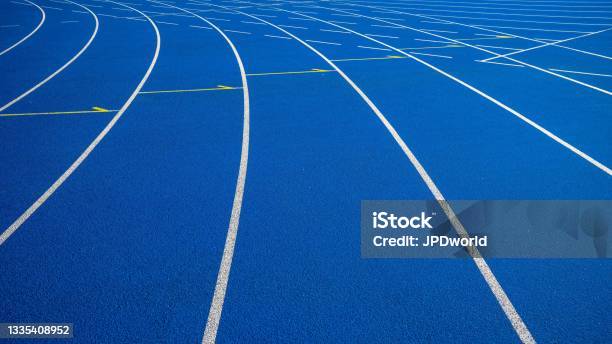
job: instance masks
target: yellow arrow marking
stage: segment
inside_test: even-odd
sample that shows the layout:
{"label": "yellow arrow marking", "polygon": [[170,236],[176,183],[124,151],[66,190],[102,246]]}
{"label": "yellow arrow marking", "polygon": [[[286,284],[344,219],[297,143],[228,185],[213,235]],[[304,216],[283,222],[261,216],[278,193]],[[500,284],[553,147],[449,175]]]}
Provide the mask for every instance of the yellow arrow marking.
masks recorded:
{"label": "yellow arrow marking", "polygon": [[109,112],[109,110],[104,108],[98,107],[92,107],[92,111],[93,110],[97,112]]}
{"label": "yellow arrow marking", "polygon": [[175,93],[198,92],[213,91],[230,90],[234,90],[243,88],[241,87],[233,87],[222,85],[218,85],[217,87],[210,88],[206,88],[184,89],[168,90],[146,91],[142,91],[138,93],[141,94],[150,94],[171,93]]}

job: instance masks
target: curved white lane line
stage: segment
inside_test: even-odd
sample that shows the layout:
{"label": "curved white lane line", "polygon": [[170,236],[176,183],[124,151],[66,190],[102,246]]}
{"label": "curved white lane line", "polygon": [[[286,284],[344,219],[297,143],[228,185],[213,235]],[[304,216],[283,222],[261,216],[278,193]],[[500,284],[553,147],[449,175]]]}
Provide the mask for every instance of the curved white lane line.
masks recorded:
{"label": "curved white lane line", "polygon": [[29,0],[23,0],[31,4],[37,8],[41,14],[41,18],[38,24],[31,32],[15,43],[1,52],[0,51],[0,56],[8,52],[22,43],[28,39],[38,31],[45,21],[46,19],[46,13],[43,8]]}
{"label": "curved white lane line", "polygon": [[[296,40],[316,54],[335,70],[359,95],[373,111],[389,132],[406,155],[442,208],[449,219],[455,230],[460,236],[465,237],[469,236],[467,232],[444,197],[423,166],[392,125],[372,101],[343,71],[321,52],[290,32],[278,26],[256,16],[223,6],[208,4],[211,6],[222,8],[236,12],[269,25],[273,27]],[[486,262],[481,256],[477,249],[472,247],[469,252],[479,270],[520,339],[525,343],[535,343],[534,339],[518,313]],[[325,22],[319,19],[296,12],[281,10],[286,12],[309,17],[318,21]],[[333,25],[343,29],[343,27],[333,24]]]}
{"label": "curved white lane line", "polygon": [[59,178],[17,219],[0,235],[0,246],[42,205],[71,175],[84,161],[114,126],[131,104],[149,77],[156,63],[159,54],[161,38],[157,27],[153,21],[146,15],[138,10],[124,4],[108,0],[110,2],[133,10],[139,13],[146,18],[153,27],[156,35],[156,47],[154,55],[150,64],[145,74],[136,88],[124,104],[107,125],[81,154]]}
{"label": "curved white lane line", "polygon": [[5,110],[19,101],[33,92],[53,78],[60,73],[82,55],[84,51],[88,48],[96,36],[98,31],[99,25],[98,17],[87,7],[69,0],[64,1],[71,3],[80,7],[84,9],[92,15],[95,21],[95,27],[89,39],[79,52],[75,55],[61,67],[47,77],[43,80],[31,88],[0,108],[0,112]]}
{"label": "curved white lane line", "polygon": [[[582,158],[603,171],[609,175],[612,175],[612,169],[601,163],[551,132],[537,123],[505,104],[475,87],[456,77],[417,57],[397,48],[376,39],[337,24],[332,23],[307,15],[291,11],[280,9],[277,10],[300,15],[311,18],[347,31],[393,50],[420,63],[458,83],[474,92],[517,117],[555,141]],[[523,65],[527,65],[520,61],[509,58],[508,59]],[[374,19],[376,18],[360,15],[359,16],[367,18]],[[403,25],[390,22],[389,23],[403,27]],[[444,36],[438,37],[446,39]],[[334,10],[336,11],[345,12],[340,10]],[[405,27],[410,29],[410,27]]]}
{"label": "curved white lane line", "polygon": [[202,341],[202,343],[206,344],[215,342],[224,303],[233,257],[239,224],[247,172],[249,144],[250,118],[249,93],[245,69],[241,58],[234,44],[224,32],[217,26],[205,18],[191,11],[169,4],[153,0],[148,1],[164,5],[185,12],[205,22],[220,34],[229,45],[235,57],[240,71],[242,83],[244,116],[243,123],[242,143],[239,169],[231,214],[222,257],[212,300]]}

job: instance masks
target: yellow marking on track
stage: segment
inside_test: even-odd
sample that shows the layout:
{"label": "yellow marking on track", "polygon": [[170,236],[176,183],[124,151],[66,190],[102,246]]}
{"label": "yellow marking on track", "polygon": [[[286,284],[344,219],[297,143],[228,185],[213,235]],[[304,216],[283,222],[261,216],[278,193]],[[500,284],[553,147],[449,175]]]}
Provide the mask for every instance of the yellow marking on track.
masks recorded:
{"label": "yellow marking on track", "polygon": [[150,94],[171,93],[178,93],[197,92],[214,91],[233,90],[242,89],[242,87],[234,87],[223,85],[218,85],[217,87],[207,88],[182,89],[168,90],[143,91],[139,92],[139,94]]}
{"label": "yellow marking on track", "polygon": [[313,69],[302,71],[298,71],[278,72],[271,72],[259,73],[255,73],[245,74],[248,76],[256,76],[277,75],[287,75],[298,74],[319,73],[334,72],[334,70],[329,70],[313,68]]}
{"label": "yellow marking on track", "polygon": [[18,113],[0,114],[0,117],[9,117],[28,116],[51,115],[68,115],[83,114],[102,113],[115,112],[119,110],[110,110],[98,107],[93,107],[92,110],[69,111],[49,112],[40,112],[22,113]]}

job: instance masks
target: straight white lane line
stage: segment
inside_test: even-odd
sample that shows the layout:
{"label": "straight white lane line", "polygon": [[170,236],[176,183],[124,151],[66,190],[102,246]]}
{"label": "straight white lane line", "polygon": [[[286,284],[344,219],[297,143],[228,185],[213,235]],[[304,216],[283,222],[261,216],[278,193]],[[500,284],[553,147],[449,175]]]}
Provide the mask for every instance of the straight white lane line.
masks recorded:
{"label": "straight white lane line", "polygon": [[41,15],[41,18],[39,22],[35,28],[29,33],[18,41],[4,50],[0,52],[0,56],[10,51],[24,42],[37,32],[46,20],[46,14],[43,8],[42,8],[38,5],[28,0],[23,0],[26,1],[33,6],[37,8]]}
{"label": "straight white lane line", "polygon": [[396,36],[381,35],[377,34],[367,34],[368,36],[375,37],[383,38],[398,39],[398,37]]}
{"label": "straight white lane line", "polygon": [[97,34],[99,26],[98,16],[88,8],[84,6],[74,2],[70,0],[66,0],[66,2],[71,3],[82,8],[88,12],[93,17],[95,22],[95,26],[93,31],[90,37],[86,43],[79,51],[76,55],[75,55],[62,66],[43,80],[28,90],[23,93],[0,108],[0,113],[16,103],[36,90],[60,73],[69,66],[81,56],[90,45],[93,41]]}
{"label": "straight white lane line", "polygon": [[507,63],[496,62],[492,61],[485,61],[475,60],[475,62],[486,63],[500,65],[506,66],[519,67],[524,67],[523,65]]}
{"label": "straight white lane line", "polygon": [[350,34],[349,32],[337,30],[321,29],[320,30],[320,31],[327,32],[339,33],[344,34]]}
{"label": "straight white lane line", "polygon": [[[393,50],[413,59],[458,83],[474,92],[514,115],[530,125],[577,155],[609,175],[612,175],[612,169],[606,166],[554,134],[538,124],[512,108],[475,87],[452,75],[428,63],[395,47],[362,34],[348,28],[319,19],[320,21],[341,29],[348,31]],[[578,83],[583,84],[582,82],[545,70],[511,58],[505,58],[511,61],[525,66],[538,69]],[[430,33],[430,34],[441,38],[450,40],[463,45],[470,46],[469,44],[457,41]],[[612,94],[608,91],[602,90],[590,85],[584,84],[610,95]],[[365,15],[359,15],[365,18],[369,18],[373,20],[382,21]],[[419,31],[415,29],[400,24],[396,24],[411,30]],[[320,7],[323,9],[342,12],[343,10],[331,9]],[[480,50],[484,50],[483,48],[473,47]],[[498,54],[485,50],[490,53],[497,55]],[[282,10],[290,13],[291,11]]]}
{"label": "straight white lane line", "polygon": [[234,33],[250,35],[252,33],[248,32],[241,31],[226,29],[222,30],[225,32],[230,32]]}
{"label": "straight white lane line", "polygon": [[[500,56],[502,55],[490,50],[467,43],[465,41],[451,38],[437,34],[425,31],[401,24],[387,21],[373,17],[364,15],[360,15],[361,17],[384,23],[395,25],[404,29],[422,33],[445,40],[455,43],[476,49],[490,54],[494,56]],[[564,75],[556,73],[552,71],[506,56],[505,59],[517,64],[520,64],[538,71],[548,74],[585,87],[608,95],[612,95],[612,92],[579,80],[574,79]],[[344,12],[343,10],[321,7],[323,9],[338,12]],[[415,16],[422,17],[419,14]],[[414,15],[407,13],[409,15],[414,16]],[[414,40],[420,40],[419,38]]]}
{"label": "straight white lane line", "polygon": [[421,30],[430,32],[434,32],[445,33],[457,34],[459,32],[453,31],[442,30],[426,29],[421,29]]}
{"label": "straight white lane line", "polygon": [[[205,22],[220,34],[230,47],[237,62],[240,72],[242,82],[243,98],[243,107],[244,111],[242,141],[240,163],[231,214],[222,257],[217,278],[214,292],[202,340],[204,344],[215,343],[217,333],[228,283],[238,230],[246,180],[249,149],[250,116],[249,93],[246,74],[242,60],[232,40],[218,27],[208,20],[191,11],[173,5],[167,4],[168,6],[192,15],[197,18]],[[160,4],[165,4],[165,3],[153,0],[148,1]]]}
{"label": "straight white lane line", "polygon": [[4,244],[9,237],[18,230],[23,223],[41,206],[45,203],[45,202],[71,175],[83,162],[92,152],[118,121],[134,100],[149,77],[156,63],[159,54],[160,44],[160,37],[158,29],[154,22],[143,13],[129,6],[109,0],[106,1],[127,7],[139,13],[149,21],[155,31],[156,39],[156,48],[151,62],[145,74],[138,85],[124,104],[102,131],[98,135],[81,154],[59,178],[21,215],[0,235],[0,245]]}

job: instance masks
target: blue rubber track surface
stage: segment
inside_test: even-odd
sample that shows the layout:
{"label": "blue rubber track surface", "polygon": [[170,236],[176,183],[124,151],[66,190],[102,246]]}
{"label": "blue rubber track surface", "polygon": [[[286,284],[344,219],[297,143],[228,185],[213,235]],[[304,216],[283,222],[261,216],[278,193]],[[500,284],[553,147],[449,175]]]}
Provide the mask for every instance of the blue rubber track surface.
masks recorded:
{"label": "blue rubber track surface", "polygon": [[[434,199],[434,195],[372,109],[325,59],[331,60],[373,101],[414,153],[446,199],[612,199],[612,62],[612,1],[470,0],[206,1],[0,0],[0,52],[26,37],[42,21],[38,5],[46,15],[39,30],[0,57],[0,109],[45,79],[45,83],[0,112],[0,233],[4,232],[62,175],[119,112],[154,61],[152,74],[111,130],[67,180],[0,245],[0,322],[74,322],[74,339],[37,339],[36,343],[197,343],[202,340],[224,251],[237,184],[244,128],[243,86],[237,60],[227,40],[206,21],[221,29],[234,45],[245,67],[249,93],[250,127],[247,175],[233,259],[216,338],[218,343],[265,342],[513,343],[521,340],[473,260],[369,260],[360,258],[360,201],[371,199]],[[610,260],[577,260],[489,259],[489,266],[534,339],[542,343],[603,343],[612,341],[612,264]],[[85,47],[85,51],[60,72],[53,75]]]}

